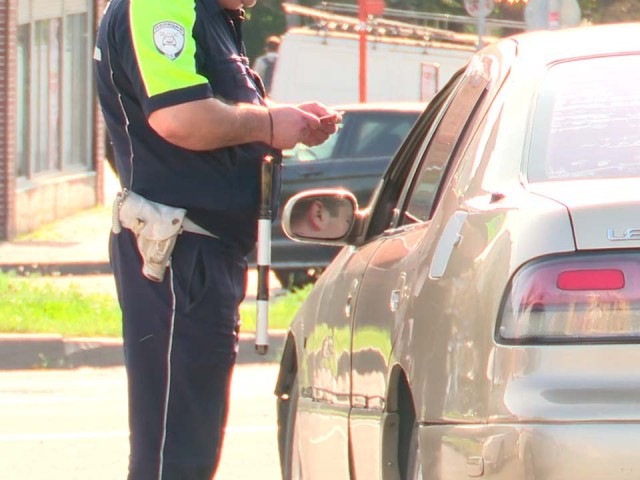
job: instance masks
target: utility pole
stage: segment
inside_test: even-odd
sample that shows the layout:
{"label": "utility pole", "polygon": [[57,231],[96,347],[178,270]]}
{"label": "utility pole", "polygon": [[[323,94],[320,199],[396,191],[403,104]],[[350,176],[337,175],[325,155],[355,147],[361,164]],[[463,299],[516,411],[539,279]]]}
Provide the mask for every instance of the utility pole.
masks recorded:
{"label": "utility pole", "polygon": [[359,99],[360,103],[365,103],[367,100],[367,18],[368,16],[366,6],[364,0],[359,0],[359,27],[358,25],[359,32]]}
{"label": "utility pole", "polygon": [[477,24],[477,31],[478,37],[477,48],[479,49],[484,46],[484,42],[483,38],[485,34],[486,22],[486,17],[491,13],[494,8],[494,0],[464,0],[464,6],[467,13],[471,16],[476,18]]}
{"label": "utility pole", "polygon": [[367,65],[367,28],[370,16],[376,15],[381,16],[385,7],[384,0],[358,0],[359,14],[359,99],[360,103],[366,103],[367,99],[367,74],[368,70]]}

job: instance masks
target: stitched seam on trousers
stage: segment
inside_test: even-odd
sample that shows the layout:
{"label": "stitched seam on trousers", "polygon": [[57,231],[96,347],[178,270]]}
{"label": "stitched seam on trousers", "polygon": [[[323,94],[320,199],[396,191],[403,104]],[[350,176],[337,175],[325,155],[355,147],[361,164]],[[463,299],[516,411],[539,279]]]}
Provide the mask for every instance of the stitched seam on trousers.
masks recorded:
{"label": "stitched seam on trousers", "polygon": [[162,480],[164,463],[164,452],[167,433],[168,411],[171,386],[171,359],[173,339],[175,325],[176,305],[176,300],[173,271],[172,265],[169,265],[170,282],[172,298],[172,309],[170,329],[169,342],[167,354],[167,372],[166,393],[164,410],[163,429],[162,441],[160,448],[160,459],[158,480]]}

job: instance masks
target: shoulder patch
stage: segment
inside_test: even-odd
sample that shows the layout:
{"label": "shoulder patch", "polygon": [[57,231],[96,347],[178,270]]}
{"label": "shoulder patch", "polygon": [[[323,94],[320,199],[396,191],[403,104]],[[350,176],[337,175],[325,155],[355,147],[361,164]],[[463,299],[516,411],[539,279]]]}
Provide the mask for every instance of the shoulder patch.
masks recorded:
{"label": "shoulder patch", "polygon": [[154,43],[159,52],[171,60],[174,60],[180,56],[183,51],[185,44],[185,29],[178,23],[170,21],[165,21],[154,24],[153,33]]}

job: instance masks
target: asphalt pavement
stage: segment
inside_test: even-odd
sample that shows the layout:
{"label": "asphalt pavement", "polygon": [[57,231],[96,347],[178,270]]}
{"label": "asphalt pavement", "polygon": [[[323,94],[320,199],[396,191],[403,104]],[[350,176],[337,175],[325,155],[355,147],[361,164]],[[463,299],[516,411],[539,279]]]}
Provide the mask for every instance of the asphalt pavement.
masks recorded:
{"label": "asphalt pavement", "polygon": [[[126,479],[129,449],[126,372],[123,367],[108,368],[86,368],[43,370],[20,370],[0,371],[0,444],[2,471],[0,477],[6,480],[109,480]],[[277,436],[277,408],[274,388],[278,372],[278,365],[274,363],[239,365],[234,369],[231,386],[228,421],[225,430],[225,439],[216,480],[281,480]]]}
{"label": "asphalt pavement", "polygon": [[[108,257],[108,240],[111,223],[110,206],[100,206],[73,215],[39,229],[37,233],[13,240],[0,242],[0,271],[6,272],[13,271],[20,275],[34,275],[34,281],[41,277],[59,281],[77,280],[76,285],[83,285],[87,288],[115,290]],[[117,366],[123,363],[122,341],[118,338],[67,338],[57,334],[17,334],[0,332],[0,369],[59,368]],[[253,335],[242,334],[240,339],[238,363],[256,363],[273,362],[278,359],[284,340],[284,332],[269,332],[269,352],[265,355],[259,355],[255,352]],[[255,301],[256,284],[257,280],[255,271],[250,271],[248,288],[245,301]],[[117,188],[114,178],[108,176],[105,185],[105,198],[113,198]],[[269,279],[272,295],[279,293],[282,288],[273,274]]]}

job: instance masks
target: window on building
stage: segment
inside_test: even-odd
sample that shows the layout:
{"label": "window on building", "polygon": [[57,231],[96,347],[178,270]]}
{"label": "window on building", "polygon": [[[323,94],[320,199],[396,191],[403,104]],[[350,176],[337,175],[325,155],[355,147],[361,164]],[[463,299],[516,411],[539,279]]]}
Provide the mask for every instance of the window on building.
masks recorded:
{"label": "window on building", "polygon": [[59,44],[58,38],[59,26],[57,19],[36,21],[34,25],[35,70],[32,82],[30,86],[35,87],[32,97],[35,109],[35,114],[32,118],[35,123],[33,130],[35,138],[33,166],[32,173],[37,174],[44,172],[57,170],[56,160],[59,119],[58,99],[59,93],[59,68],[56,63]]}
{"label": "window on building", "polygon": [[31,178],[63,172],[88,170],[92,166],[91,141],[93,93],[91,87],[91,57],[89,53],[92,40],[91,24],[92,0],[19,0],[18,55],[17,161],[16,173],[19,178]]}
{"label": "window on building", "polygon": [[86,125],[92,123],[87,120],[91,112],[89,108],[90,102],[78,102],[74,92],[88,92],[87,83],[90,72],[90,65],[86,60],[90,58],[87,41],[88,26],[86,14],[73,14],[66,18],[64,50],[64,110],[70,113],[64,116],[63,132],[73,132],[74,135],[63,135],[63,166],[86,165],[88,157],[86,149],[90,135]]}
{"label": "window on building", "polygon": [[16,173],[18,177],[24,177],[28,176],[29,138],[29,112],[28,89],[23,87],[30,83],[29,67],[30,61],[30,25],[21,25],[18,29],[17,54],[17,77],[18,82],[17,99],[17,150]]}

